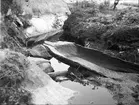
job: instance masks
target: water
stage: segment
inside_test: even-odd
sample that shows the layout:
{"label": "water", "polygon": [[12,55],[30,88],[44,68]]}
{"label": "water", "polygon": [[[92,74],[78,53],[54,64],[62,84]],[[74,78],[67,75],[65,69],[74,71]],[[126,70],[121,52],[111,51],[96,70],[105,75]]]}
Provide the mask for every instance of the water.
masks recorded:
{"label": "water", "polygon": [[49,61],[51,62],[51,66],[52,66],[55,72],[60,71],[68,71],[68,69],[70,66],[58,61],[57,59],[53,58]]}
{"label": "water", "polygon": [[70,102],[71,104],[76,105],[74,104],[78,105],[76,104],[91,105],[116,105],[116,101],[114,100],[113,100],[112,96],[108,91],[107,89],[100,87],[98,87],[98,88],[94,90],[92,88],[94,87],[90,85],[86,86],[84,86],[81,84],[76,82],[68,81],[63,81],[65,82],[61,82],[60,84],[65,87],[68,88],[69,88],[78,92],[79,92],[79,94],[73,98]]}
{"label": "water", "polygon": [[[70,102],[71,104],[75,105],[79,104],[88,105],[116,105],[115,103],[117,102],[113,100],[112,96],[107,89],[101,87],[97,87],[99,88],[93,90],[92,88],[95,86],[91,85],[84,86],[81,84],[77,82],[73,82],[69,80],[68,81],[64,81],[60,83],[63,87],[69,88],[78,92],[79,94],[74,97]],[[55,72],[60,71],[67,71],[69,67],[69,65],[67,65],[58,61],[58,60],[54,58],[53,57],[50,61],[53,68],[54,68]]]}

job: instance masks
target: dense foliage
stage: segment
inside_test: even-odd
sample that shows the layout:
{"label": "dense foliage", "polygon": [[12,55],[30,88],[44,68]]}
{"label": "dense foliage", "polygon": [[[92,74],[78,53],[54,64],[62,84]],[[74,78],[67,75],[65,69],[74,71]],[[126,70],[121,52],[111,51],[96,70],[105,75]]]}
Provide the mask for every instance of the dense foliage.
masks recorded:
{"label": "dense foliage", "polygon": [[31,97],[29,92],[28,92],[21,88],[22,81],[26,78],[26,70],[28,69],[29,61],[27,61],[26,57],[19,53],[13,52],[8,50],[4,50],[7,55],[6,54],[5,59],[0,62],[0,67],[1,65],[0,72],[0,103],[3,104],[18,105],[22,103],[28,104],[30,100]]}
{"label": "dense foliage", "polygon": [[113,12],[112,7],[109,3],[110,2],[106,2],[99,4],[99,5],[93,2],[90,5],[86,3],[87,5],[83,6],[82,7],[83,3],[81,3],[72,8],[72,13],[69,17],[67,21],[65,23],[63,29],[64,29],[64,33],[61,38],[61,40],[66,40],[75,42],[84,46],[94,48],[105,52],[109,52],[110,55],[115,56],[124,60],[129,61],[136,63],[139,63],[139,52],[138,54],[139,37],[138,32],[139,34],[139,9],[137,8],[133,8],[131,7],[120,10],[116,10],[114,11]]}

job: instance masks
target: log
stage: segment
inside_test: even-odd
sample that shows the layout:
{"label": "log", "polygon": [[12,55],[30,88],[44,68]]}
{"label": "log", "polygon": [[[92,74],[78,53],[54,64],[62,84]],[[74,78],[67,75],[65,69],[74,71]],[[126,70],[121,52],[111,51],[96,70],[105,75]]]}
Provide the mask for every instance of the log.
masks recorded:
{"label": "log", "polygon": [[61,42],[63,41],[53,42],[45,41],[45,43],[43,45],[46,47],[48,47],[49,51],[50,54],[55,57],[60,61],[65,63],[74,67],[78,67],[80,64],[83,67],[87,68],[89,70],[94,71],[100,74],[107,75],[108,77],[112,77],[111,73],[109,72],[116,72],[133,73],[139,73],[139,65],[124,61],[120,59],[113,57],[112,57],[101,52],[93,49],[85,48],[79,45],[75,44],[71,42]]}
{"label": "log", "polygon": [[54,79],[59,76],[66,76],[68,73],[68,71],[57,71],[59,72],[54,72],[48,73],[49,76]]}

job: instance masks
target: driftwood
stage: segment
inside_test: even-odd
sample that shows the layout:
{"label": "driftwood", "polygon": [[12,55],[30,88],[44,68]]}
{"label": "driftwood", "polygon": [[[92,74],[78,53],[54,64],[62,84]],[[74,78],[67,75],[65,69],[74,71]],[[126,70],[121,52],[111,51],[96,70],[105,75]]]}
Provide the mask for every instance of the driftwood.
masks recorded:
{"label": "driftwood", "polygon": [[54,79],[59,76],[66,76],[68,73],[68,71],[57,71],[59,72],[54,72],[48,73],[49,76]]}
{"label": "driftwood", "polygon": [[99,51],[82,47],[82,46],[69,42],[61,42],[63,41],[55,42],[51,42],[45,41],[45,43],[43,45],[49,48],[49,53],[53,56],[55,57],[60,61],[72,66],[77,67],[80,65],[83,67],[87,68],[89,70],[97,72],[97,73],[105,75],[109,77],[113,77],[112,76],[110,72],[118,72],[135,73],[139,73],[139,65],[128,62],[126,62],[120,59],[113,57],[107,55]]}

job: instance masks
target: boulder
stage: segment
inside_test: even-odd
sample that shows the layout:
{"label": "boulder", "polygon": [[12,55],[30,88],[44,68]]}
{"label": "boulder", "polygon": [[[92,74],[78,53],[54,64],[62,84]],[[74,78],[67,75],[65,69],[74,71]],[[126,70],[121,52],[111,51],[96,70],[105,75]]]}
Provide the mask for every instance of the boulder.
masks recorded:
{"label": "boulder", "polygon": [[70,12],[68,8],[66,3],[62,0],[50,0],[52,1],[46,0],[36,0],[38,1],[34,0],[13,0],[13,3],[16,3],[16,5],[20,6],[21,9],[23,14],[32,14],[34,16],[41,15],[50,14],[48,13],[59,14],[65,14],[65,13],[69,14]]}
{"label": "boulder", "polygon": [[67,18],[67,15],[71,13],[70,12],[66,3],[61,0],[50,0],[52,1],[46,0],[37,0],[39,1],[33,0],[13,0],[13,4],[14,3],[19,7],[21,11],[20,13],[24,16],[29,14],[33,17],[32,18],[28,18],[29,22],[31,25],[31,27],[28,27],[25,31],[27,37],[30,37],[45,33],[55,30],[58,28],[62,28],[60,27],[63,26],[64,22]]}
{"label": "boulder", "polygon": [[34,61],[34,57],[33,60],[32,62],[32,58],[31,59],[29,58],[30,63],[30,67],[27,71],[27,78],[22,85],[23,85],[23,88],[28,91],[31,92],[32,96],[32,103],[36,105],[41,104],[53,104],[51,105],[58,104],[68,104],[69,99],[73,97],[75,93],[76,92],[69,89],[63,87],[58,83],[57,83],[48,76],[50,75],[48,75],[42,71],[41,67],[37,65],[36,66],[36,62],[33,62]]}
{"label": "boulder", "polygon": [[[67,5],[64,1],[60,0],[50,0],[52,1],[46,0],[37,0],[39,1],[33,0],[14,0],[10,2],[6,1],[2,1],[2,8],[3,6],[2,12],[4,15],[4,23],[5,21],[7,28],[8,26],[8,31],[10,31],[11,35],[15,34],[14,35],[19,41],[20,39],[20,43],[23,43],[25,47],[26,46],[28,39],[33,37],[38,38],[35,40],[40,40],[40,37],[37,36],[43,36],[43,37],[46,41],[49,37],[53,36],[58,33],[58,31],[56,31],[61,29],[63,25],[65,20],[67,19],[69,14],[70,14],[70,11]],[[7,11],[3,11],[6,9],[3,7],[7,7],[6,10]],[[11,5],[6,5],[9,4]],[[42,37],[41,38],[42,40]]]}
{"label": "boulder", "polygon": [[45,73],[54,72],[53,67],[52,69],[51,64],[49,60],[46,60],[42,58],[40,58],[28,57],[29,61],[32,62],[37,63],[35,64],[41,68],[41,71],[42,69]]}
{"label": "boulder", "polygon": [[35,57],[43,58],[46,59],[50,59],[51,57],[52,56],[48,53],[48,49],[43,46],[44,45],[37,45],[29,49],[28,50],[28,51],[30,55],[30,56]]}
{"label": "boulder", "polygon": [[[2,91],[0,90],[2,97],[6,98],[6,102],[5,99],[4,98],[4,103],[7,102],[10,102],[14,104],[17,102],[20,104],[35,104],[35,105],[42,104],[44,105],[49,104],[53,105],[54,104],[68,104],[69,99],[73,97],[76,92],[71,90],[67,88],[62,87],[59,83],[57,83],[48,76],[43,70],[49,69],[50,68],[50,64],[48,60],[36,58],[28,57],[28,58],[23,55],[23,54],[12,51],[6,49],[4,50],[0,49],[0,78],[0,83],[1,89],[4,89],[5,91]],[[10,92],[12,93],[5,94],[3,92],[7,91],[5,87],[7,87],[4,85],[11,83],[12,83],[8,89],[9,93]],[[20,99],[21,100],[28,97],[30,97],[29,100],[28,99],[22,103],[20,103]],[[24,92],[30,93],[31,96],[27,96],[28,95]],[[14,88],[14,95],[12,92],[13,90]],[[30,102],[28,103],[27,101],[28,101]],[[22,92],[19,91],[21,90]],[[25,95],[26,97],[23,96]],[[11,99],[12,96],[12,101]]]}

